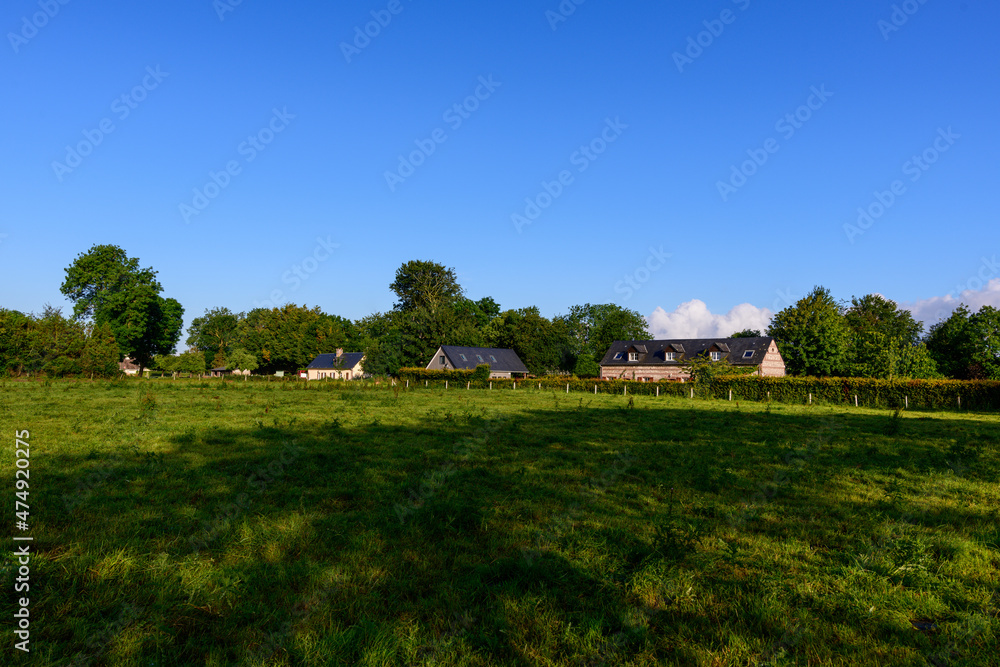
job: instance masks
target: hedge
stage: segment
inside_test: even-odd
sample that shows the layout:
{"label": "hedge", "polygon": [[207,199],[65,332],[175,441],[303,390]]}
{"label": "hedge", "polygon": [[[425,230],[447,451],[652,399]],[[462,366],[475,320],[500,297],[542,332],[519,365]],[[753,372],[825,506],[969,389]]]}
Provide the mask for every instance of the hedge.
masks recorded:
{"label": "hedge", "polygon": [[856,395],[858,406],[882,408],[911,407],[934,408],[965,408],[978,410],[1000,409],[1000,381],[922,380],[900,379],[787,377],[782,378],[749,376],[727,376],[718,378],[712,384],[708,394],[716,398],[728,398],[730,389],[734,399],[762,401],[771,400],[786,403],[808,403],[811,394],[813,402],[854,405]]}
{"label": "hedge", "polygon": [[398,369],[398,377],[403,380],[441,382],[447,381],[456,382],[466,382],[470,380],[474,374],[474,370],[430,370],[419,367],[406,367]]}
{"label": "hedge", "polygon": [[[469,371],[427,371],[419,369],[422,373],[435,373],[418,378],[401,377],[401,381],[426,381],[429,387],[444,387],[446,379],[453,388],[466,388],[508,390],[537,390],[565,392],[568,384],[570,392],[596,393],[623,395],[626,391],[630,395],[691,397],[728,399],[731,389],[733,400],[769,401],[803,404],[812,403],[854,405],[855,396],[860,407],[891,408],[907,406],[911,408],[957,408],[979,410],[1000,410],[1000,381],[922,380],[891,380],[864,378],[842,378],[722,376],[709,383],[683,383],[663,381],[654,383],[645,383],[626,380],[599,380],[555,377],[512,380],[508,379],[494,379],[490,381],[471,380],[468,376]],[[445,378],[441,373],[466,373]]]}

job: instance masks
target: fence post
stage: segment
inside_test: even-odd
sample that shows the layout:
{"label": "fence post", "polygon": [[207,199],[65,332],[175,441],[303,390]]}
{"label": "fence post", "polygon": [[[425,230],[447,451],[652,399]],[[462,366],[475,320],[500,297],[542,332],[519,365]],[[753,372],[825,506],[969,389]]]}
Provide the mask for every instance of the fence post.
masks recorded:
{"label": "fence post", "polygon": [[489,385],[490,390],[492,390],[492,382],[490,382]]}
{"label": "fence post", "polygon": [[855,394],[855,407],[858,407],[859,405],[858,400],[858,396],[859,395]]}
{"label": "fence post", "polygon": [[566,392],[568,395],[569,391],[569,387],[570,387],[569,383],[567,383],[566,388]]}
{"label": "fence post", "polygon": [[406,388],[408,389],[409,384],[409,380],[407,378],[406,383]]}
{"label": "fence post", "polygon": [[[659,395],[659,386],[657,386],[656,389],[656,397],[660,396]],[[596,386],[595,389],[596,391]]]}
{"label": "fence post", "polygon": [[961,410],[961,398],[959,394],[957,397],[958,407],[958,409]]}
{"label": "fence post", "polygon": [[770,401],[771,399],[771,393],[769,390],[767,393],[767,400]]}
{"label": "fence post", "polygon": [[627,397],[627,385],[628,384],[624,385],[624,391],[623,395],[626,395]]}
{"label": "fence post", "polygon": [[425,387],[429,386],[428,385],[428,381],[426,379],[425,381]]}
{"label": "fence post", "polygon": [[694,395],[693,386],[690,390],[690,398],[693,399],[694,397]]}
{"label": "fence post", "polygon": [[729,399],[728,399],[731,403],[732,399],[732,390],[730,387],[729,392]]}
{"label": "fence post", "polygon": [[539,391],[541,388],[541,384],[539,381],[538,386]]}
{"label": "fence post", "polygon": [[471,389],[471,381],[467,381],[467,390]]}
{"label": "fence post", "polygon": [[513,390],[516,390],[516,381],[514,381],[513,384]]}
{"label": "fence post", "polygon": [[907,409],[908,409],[908,396],[904,396],[904,408]]}
{"label": "fence post", "polygon": [[595,383],[594,388],[594,393],[596,396],[597,392],[597,386]]}
{"label": "fence post", "polygon": [[445,388],[448,389],[448,382],[446,379]]}
{"label": "fence post", "polygon": [[812,396],[811,391],[808,395],[808,404],[811,405],[812,403]]}

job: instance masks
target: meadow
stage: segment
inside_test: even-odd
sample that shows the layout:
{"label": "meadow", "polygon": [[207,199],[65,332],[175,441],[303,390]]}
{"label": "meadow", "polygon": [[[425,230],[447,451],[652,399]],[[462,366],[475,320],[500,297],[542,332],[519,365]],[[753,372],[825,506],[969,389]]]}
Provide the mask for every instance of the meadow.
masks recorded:
{"label": "meadow", "polygon": [[[328,383],[128,379],[116,381],[0,381],[4,507],[2,664],[175,666],[180,665],[1000,665],[1000,416],[996,413],[911,411],[531,390],[476,390]],[[33,536],[30,587],[31,654],[14,650],[15,535]],[[15,530],[15,431],[30,430],[30,530]]]}

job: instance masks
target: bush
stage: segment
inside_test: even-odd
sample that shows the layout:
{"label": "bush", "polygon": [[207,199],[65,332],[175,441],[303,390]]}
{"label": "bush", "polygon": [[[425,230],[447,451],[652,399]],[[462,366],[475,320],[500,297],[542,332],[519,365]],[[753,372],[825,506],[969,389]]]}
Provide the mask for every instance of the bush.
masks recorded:
{"label": "bush", "polygon": [[883,408],[897,408],[907,404],[911,407],[936,408],[957,408],[961,398],[961,408],[978,409],[1000,409],[1000,381],[923,380],[905,379],[786,377],[728,376],[716,378],[711,389],[711,395],[717,398],[727,398],[731,388],[734,398],[762,401],[771,400],[788,403],[807,403],[811,393],[813,401],[836,404],[853,404],[856,394],[860,406]]}
{"label": "bush", "polygon": [[405,367],[399,369],[398,377],[402,380],[439,382],[449,381],[454,382],[458,381],[465,382],[470,381],[475,371],[469,370],[430,370],[418,367]]}
{"label": "bush", "polygon": [[469,378],[473,381],[485,381],[490,379],[490,364],[478,364]]}

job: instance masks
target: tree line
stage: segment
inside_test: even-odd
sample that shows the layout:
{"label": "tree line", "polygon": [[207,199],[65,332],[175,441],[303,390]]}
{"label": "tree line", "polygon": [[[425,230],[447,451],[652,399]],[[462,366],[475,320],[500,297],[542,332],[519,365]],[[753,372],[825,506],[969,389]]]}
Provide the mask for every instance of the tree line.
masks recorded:
{"label": "tree line", "polygon": [[[364,371],[374,375],[394,375],[402,367],[425,366],[440,344],[514,349],[532,374],[563,373],[592,378],[599,373],[598,363],[613,341],[650,339],[644,316],[614,304],[575,304],[564,314],[546,319],[535,306],[504,310],[492,297],[469,299],[452,269],[431,261],[415,260],[401,264],[388,288],[398,297],[392,309],[353,320],[295,303],[237,313],[224,306],[208,309],[187,328],[186,352],[173,354],[182,336],[183,307],[175,300],[161,296],[162,288],[152,268],[142,268],[118,246],[99,245],[78,256],[67,270],[61,291],[74,305],[69,319],[47,305],[40,316],[0,308],[0,372],[11,374],[109,376],[117,373],[117,363],[127,355],[141,367],[200,374],[212,368],[244,369],[267,373],[303,369],[319,354],[342,349],[365,354]],[[987,305],[974,313],[964,306],[922,335],[923,325],[891,301],[873,293],[846,303],[835,300],[825,287],[817,287],[805,297],[775,315],[765,333],[777,340],[789,374],[823,376],[1000,379],[1000,311]],[[746,330],[732,336],[760,336],[762,332]]]}

